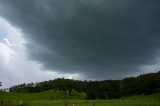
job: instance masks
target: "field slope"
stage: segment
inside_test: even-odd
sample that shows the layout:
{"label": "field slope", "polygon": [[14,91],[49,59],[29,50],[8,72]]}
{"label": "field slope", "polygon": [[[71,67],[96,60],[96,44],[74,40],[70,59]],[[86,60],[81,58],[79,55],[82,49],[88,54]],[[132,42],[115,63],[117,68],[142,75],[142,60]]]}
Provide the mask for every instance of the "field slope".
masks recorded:
{"label": "field slope", "polygon": [[[50,90],[48,91],[36,93],[0,93],[0,106],[64,106],[65,98],[65,92],[61,91],[54,91]],[[141,95],[129,97],[126,97],[114,100],[85,100],[85,93],[79,93],[75,91],[73,91],[71,95],[69,97],[69,106],[73,106],[74,103],[74,106],[160,106],[160,92],[150,95]]]}
{"label": "field slope", "polygon": [[[12,99],[17,100],[61,100],[65,99],[66,95],[66,92],[62,91],[57,91],[49,90],[47,91],[35,93],[22,93],[6,92],[0,93],[0,99],[10,99],[14,100]],[[69,97],[69,99],[80,100],[84,100],[86,96],[86,94],[82,92],[83,93],[76,92],[78,91],[73,90]]]}

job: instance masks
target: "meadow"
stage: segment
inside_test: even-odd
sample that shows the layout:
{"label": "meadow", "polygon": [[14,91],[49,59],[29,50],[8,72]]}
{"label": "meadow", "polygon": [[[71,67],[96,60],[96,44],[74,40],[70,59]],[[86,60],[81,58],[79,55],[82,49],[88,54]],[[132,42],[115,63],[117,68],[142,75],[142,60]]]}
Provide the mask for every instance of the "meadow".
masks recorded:
{"label": "meadow", "polygon": [[[17,93],[1,92],[0,95],[0,106],[64,106],[65,100],[65,92],[61,91],[54,91],[50,90],[48,91],[36,93]],[[85,100],[85,93],[79,93],[75,91],[73,91],[71,95],[69,97],[69,102],[68,106],[160,106],[160,93],[156,93],[151,95],[141,95],[128,97],[124,97],[119,99],[103,100]]]}

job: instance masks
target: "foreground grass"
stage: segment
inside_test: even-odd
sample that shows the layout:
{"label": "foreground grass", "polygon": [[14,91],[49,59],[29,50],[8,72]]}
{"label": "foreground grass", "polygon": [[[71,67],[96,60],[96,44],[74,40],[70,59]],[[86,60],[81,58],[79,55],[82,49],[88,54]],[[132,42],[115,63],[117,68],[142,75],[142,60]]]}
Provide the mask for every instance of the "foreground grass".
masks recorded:
{"label": "foreground grass", "polygon": [[[73,100],[69,101],[69,106],[160,106],[160,101],[147,101],[131,100],[104,100],[106,101],[99,100],[95,101],[87,100]],[[9,101],[5,100],[7,101],[3,101],[3,103],[0,103],[0,106],[64,106],[64,101],[58,100],[31,100],[17,101],[15,100]],[[0,102],[2,102],[1,100]]]}
{"label": "foreground grass", "polygon": [[[0,93],[0,106],[64,106],[65,101],[65,96],[61,96],[64,95],[65,95],[65,93],[61,91],[55,91],[57,92],[49,91],[45,91],[47,92],[35,93]],[[73,91],[72,95],[68,98],[70,98],[69,102],[69,106],[160,106],[160,93],[156,93],[151,95],[144,95],[134,96],[127,98],[123,98],[115,100],[82,100],[85,99],[85,94],[83,93],[79,93],[75,91]]]}

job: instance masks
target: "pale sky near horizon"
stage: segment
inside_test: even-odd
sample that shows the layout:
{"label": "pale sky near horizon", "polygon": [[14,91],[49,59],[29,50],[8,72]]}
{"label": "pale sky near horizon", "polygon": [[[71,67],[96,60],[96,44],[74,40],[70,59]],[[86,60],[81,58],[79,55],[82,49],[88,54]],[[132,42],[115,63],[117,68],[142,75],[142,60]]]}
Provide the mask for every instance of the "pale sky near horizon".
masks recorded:
{"label": "pale sky near horizon", "polygon": [[129,76],[135,76],[141,74],[152,72],[156,72],[160,70],[160,45],[160,9],[159,7],[160,1],[154,0],[120,0],[122,1],[114,0],[64,0],[10,0],[0,0],[0,82],[2,82],[3,87],[9,87],[13,85],[25,82],[35,82],[53,79],[61,77],[77,79],[89,79],[93,80],[110,79],[120,79]]}

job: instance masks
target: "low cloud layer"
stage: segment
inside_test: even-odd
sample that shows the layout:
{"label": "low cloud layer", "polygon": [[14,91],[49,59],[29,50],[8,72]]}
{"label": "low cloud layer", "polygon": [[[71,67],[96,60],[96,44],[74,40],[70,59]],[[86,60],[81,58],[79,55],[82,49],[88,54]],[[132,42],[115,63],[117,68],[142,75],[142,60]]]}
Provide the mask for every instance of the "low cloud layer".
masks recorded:
{"label": "low cloud layer", "polygon": [[93,79],[120,78],[126,75],[133,75],[142,71],[144,72],[141,67],[144,66],[152,66],[157,64],[157,58],[159,57],[160,33],[160,9],[159,7],[160,1],[156,0],[85,0],[34,0],[30,1],[26,0],[0,0],[0,15],[4,18],[14,26],[22,30],[23,35],[26,41],[26,52],[29,59],[37,62],[38,63],[42,64],[44,70],[52,70],[63,73],[70,73],[68,74],[78,73],[82,75],[88,79]]}

